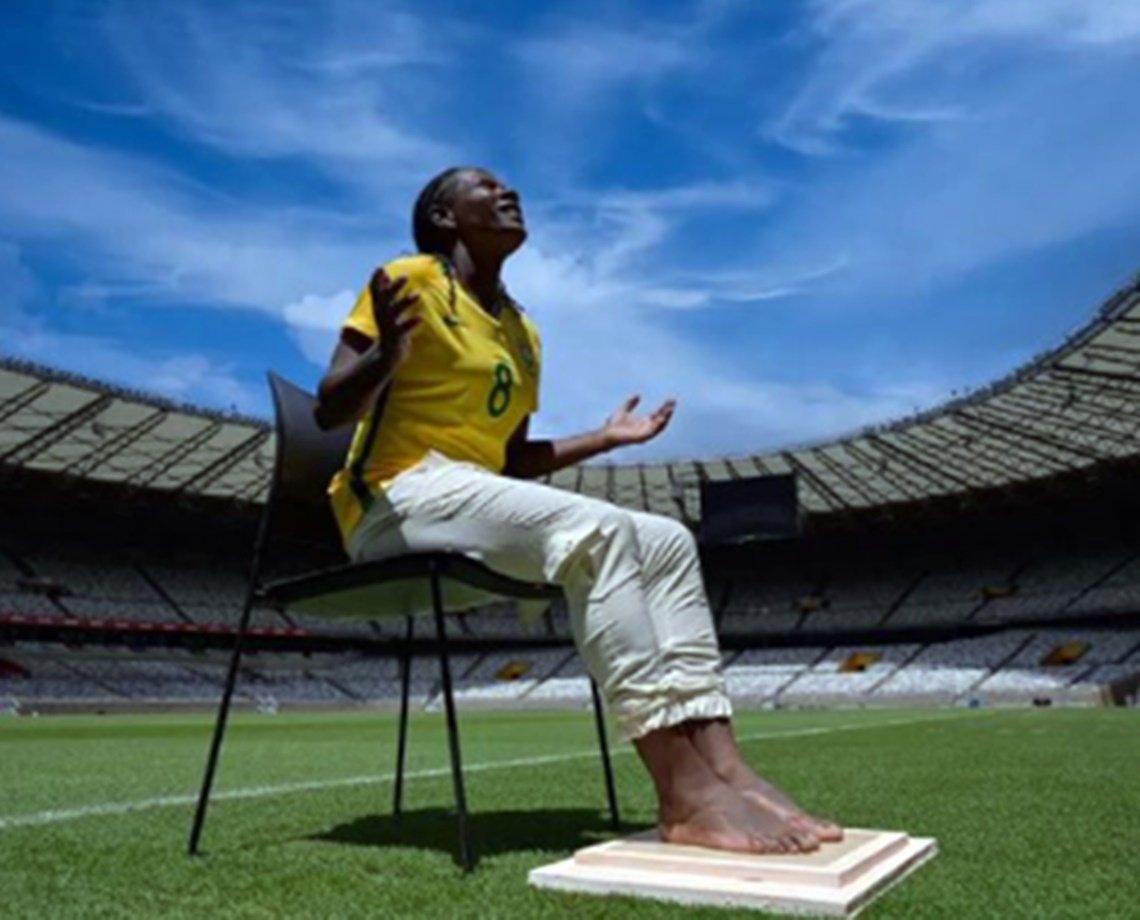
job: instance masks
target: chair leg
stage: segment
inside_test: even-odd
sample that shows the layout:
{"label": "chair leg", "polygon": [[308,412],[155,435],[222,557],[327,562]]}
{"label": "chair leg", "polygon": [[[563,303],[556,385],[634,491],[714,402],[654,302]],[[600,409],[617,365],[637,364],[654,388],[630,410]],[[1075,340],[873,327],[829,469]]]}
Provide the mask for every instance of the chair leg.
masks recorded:
{"label": "chair leg", "polygon": [[205,819],[221,747],[228,722],[228,717],[242,655],[244,639],[251,613],[253,600],[252,595],[246,600],[246,606],[239,624],[229,665],[223,694],[217,714],[206,766],[188,844],[188,854],[194,856],[198,854],[200,838]]}
{"label": "chair leg", "polygon": [[595,720],[599,742],[607,799],[611,820],[611,825],[614,830],[618,830],[620,826],[620,818],[605,723],[601,698],[596,682],[592,678],[590,682]]}
{"label": "chair leg", "polygon": [[445,707],[449,749],[459,832],[459,851],[460,863],[465,873],[471,871],[472,865],[467,829],[467,811],[460,752],[456,713],[449,663],[441,584],[437,567],[433,564],[431,568],[431,586],[434,616],[439,647],[439,657]]}
{"label": "chair leg", "polygon": [[398,728],[397,759],[394,782],[393,805],[393,816],[398,820],[402,814],[403,781],[406,757],[406,751],[411,662],[410,647],[414,626],[413,619],[410,615],[406,620],[405,643],[400,656],[400,671],[401,693]]}

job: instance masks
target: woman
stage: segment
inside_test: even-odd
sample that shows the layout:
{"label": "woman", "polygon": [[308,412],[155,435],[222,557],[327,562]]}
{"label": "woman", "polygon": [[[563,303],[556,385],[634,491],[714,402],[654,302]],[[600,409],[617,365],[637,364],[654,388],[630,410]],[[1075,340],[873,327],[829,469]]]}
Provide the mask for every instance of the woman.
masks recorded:
{"label": "woman", "polygon": [[652,776],[658,796],[660,834],[669,841],[747,852],[809,851],[842,835],[837,825],[811,817],[746,766],[734,740],[716,640],[693,538],[680,523],[527,481],[623,445],[645,442],[663,432],[675,409],[671,400],[646,417],[633,414],[639,398],[630,398],[596,431],[560,440],[532,440],[528,420],[538,403],[540,344],[534,325],[502,287],[499,271],[527,237],[518,195],[484,170],[464,167],[446,170],[424,187],[413,209],[413,232],[419,255],[397,260],[376,271],[348,317],[318,395],[317,420],[325,428],[358,422],[346,463],[329,488],[349,556],[359,560],[417,551],[461,551],[516,579],[557,583],[565,591],[575,643],[604,697]]}

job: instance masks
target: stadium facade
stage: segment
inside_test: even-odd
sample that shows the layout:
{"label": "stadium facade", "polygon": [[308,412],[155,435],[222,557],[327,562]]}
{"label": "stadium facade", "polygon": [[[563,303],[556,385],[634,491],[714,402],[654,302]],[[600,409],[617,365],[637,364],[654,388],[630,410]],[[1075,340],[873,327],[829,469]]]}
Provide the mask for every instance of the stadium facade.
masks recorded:
{"label": "stadium facade", "polygon": [[[921,414],[817,444],[741,457],[632,465],[584,465],[550,476],[550,484],[699,525],[701,484],[794,472],[806,527],[798,540],[705,548],[707,585],[723,638],[729,691],[747,704],[771,706],[1119,702],[1134,697],[1140,678],[1140,289],[1135,283],[1114,295],[1082,329],[998,382]],[[213,703],[220,692],[220,665],[243,601],[245,564],[272,470],[275,438],[264,420],[206,411],[21,362],[0,360],[0,702],[12,710],[82,705],[109,708]],[[254,649],[240,689],[247,701],[344,705],[384,702],[396,694],[395,623],[330,627],[280,610],[261,609],[255,617]],[[508,610],[498,606],[461,619],[460,697],[468,704],[577,705],[588,700],[588,686],[558,609],[524,630]],[[425,706],[435,698],[435,662],[417,658],[412,686]]]}

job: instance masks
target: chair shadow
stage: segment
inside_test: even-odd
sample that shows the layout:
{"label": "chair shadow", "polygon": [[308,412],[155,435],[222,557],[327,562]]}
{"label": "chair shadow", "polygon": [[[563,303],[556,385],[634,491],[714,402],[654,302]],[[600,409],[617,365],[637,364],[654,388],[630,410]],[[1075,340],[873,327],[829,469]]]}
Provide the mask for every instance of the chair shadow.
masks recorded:
{"label": "chair shadow", "polygon": [[[623,824],[615,831],[605,813],[588,809],[480,811],[468,814],[468,831],[472,853],[476,864],[483,857],[522,851],[545,851],[565,853],[624,834],[630,834],[635,828]],[[458,828],[455,812],[439,807],[405,812],[400,819],[390,814],[377,814],[359,817],[303,839],[312,841],[375,847],[397,846],[445,852],[458,863]]]}

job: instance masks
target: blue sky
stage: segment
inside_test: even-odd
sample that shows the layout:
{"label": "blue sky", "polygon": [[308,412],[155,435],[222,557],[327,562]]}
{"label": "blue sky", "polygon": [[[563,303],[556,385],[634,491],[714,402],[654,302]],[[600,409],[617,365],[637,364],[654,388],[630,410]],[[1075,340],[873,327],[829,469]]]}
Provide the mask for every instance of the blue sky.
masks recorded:
{"label": "blue sky", "polygon": [[1001,375],[1086,321],[1097,304],[1140,269],[1140,4],[1107,0],[707,0],[703,2],[234,2],[41,2],[0,7],[0,352],[209,406],[266,414],[263,374],[269,367],[313,385],[354,294],[374,265],[409,249],[408,212],[416,191],[436,170],[457,162],[487,165],[521,190],[532,238],[507,267],[507,283],[543,330],[545,361],[539,435],[593,428],[629,393],[680,400],[671,431],[626,459],[728,454],[806,442],[905,414]]}

